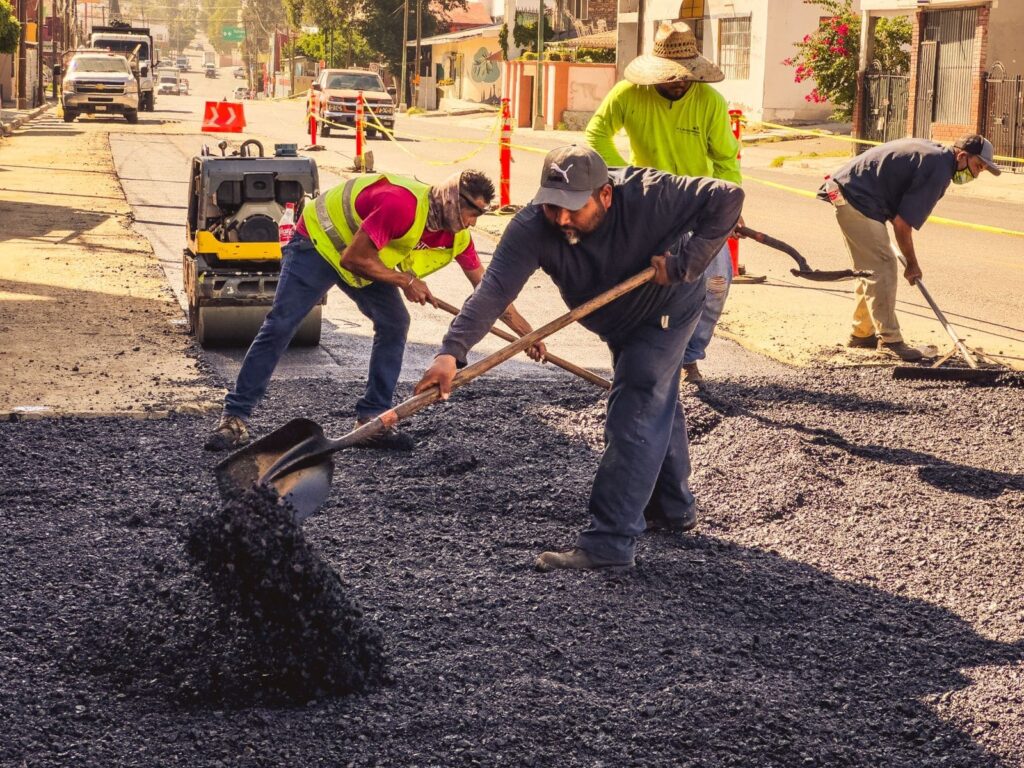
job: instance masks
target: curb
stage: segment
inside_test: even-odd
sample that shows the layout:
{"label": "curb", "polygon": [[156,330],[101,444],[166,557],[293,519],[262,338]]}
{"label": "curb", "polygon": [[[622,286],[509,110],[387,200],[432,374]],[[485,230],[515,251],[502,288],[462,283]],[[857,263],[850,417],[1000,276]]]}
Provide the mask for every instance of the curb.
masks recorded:
{"label": "curb", "polygon": [[56,103],[47,103],[37,107],[25,114],[19,115],[9,122],[0,123],[0,136],[9,137],[12,132],[49,109],[56,107]]}

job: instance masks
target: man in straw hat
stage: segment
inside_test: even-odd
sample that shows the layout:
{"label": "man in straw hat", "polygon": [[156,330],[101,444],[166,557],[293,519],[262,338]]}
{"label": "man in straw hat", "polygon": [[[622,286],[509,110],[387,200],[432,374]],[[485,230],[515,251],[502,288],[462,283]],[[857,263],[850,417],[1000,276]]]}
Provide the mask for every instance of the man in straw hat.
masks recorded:
{"label": "man in straw hat", "polygon": [[536,559],[538,570],[632,568],[637,537],[645,531],[645,516],[655,517],[670,533],[688,530],[696,524],[696,503],[688,484],[690,467],[685,419],[678,392],[683,354],[703,306],[703,273],[737,223],[744,195],[738,186],[714,179],[679,177],[648,168],[608,168],[600,155],[588,147],[570,146],[550,151],[544,161],[540,187],[531,205],[519,212],[505,230],[481,282],[452,323],[437,356],[416,387],[417,394],[437,384],[446,398],[457,368],[538,268],[550,276],[568,306],[579,306],[651,265],[656,269],[655,280],[625,294],[579,321],[609,345],[614,373],[605,422],[605,448],[595,476],[588,507],[590,523],[569,551],[547,551]]}
{"label": "man in straw hat", "polygon": [[[656,33],[652,55],[637,56],[625,69],[625,78],[608,93],[587,127],[587,140],[611,167],[628,165],[614,145],[613,136],[624,127],[631,145],[630,165],[651,167],[677,175],[708,176],[740,184],[742,180],[737,157],[739,145],[731,130],[727,104],[723,97],[707,84],[724,80],[723,71],[699,53],[696,38],[686,22],[663,22]],[[704,382],[697,363],[706,356],[706,349],[725,304],[732,278],[732,266],[727,244],[722,249],[705,273],[706,297],[702,314],[684,355],[684,380],[695,385]]]}

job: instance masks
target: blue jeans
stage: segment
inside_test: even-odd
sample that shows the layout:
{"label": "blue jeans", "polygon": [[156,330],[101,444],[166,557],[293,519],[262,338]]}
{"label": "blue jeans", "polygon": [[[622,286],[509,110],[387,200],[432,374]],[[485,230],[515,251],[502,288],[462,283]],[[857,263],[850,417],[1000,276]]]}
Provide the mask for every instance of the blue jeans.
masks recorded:
{"label": "blue jeans", "polygon": [[281,272],[272,307],[245,356],[233,391],[226,395],[224,413],[247,419],[263,397],[276,366],[304,318],[332,286],[337,286],[354,301],[361,313],[372,321],[374,330],[367,385],[364,395],[356,404],[357,419],[371,418],[392,407],[394,392],[401,369],[410,318],[399,289],[393,285],[375,282],[363,288],[355,288],[347,284],[306,238],[295,237],[283,247]]}
{"label": "blue jeans", "polygon": [[696,501],[688,486],[690,467],[685,419],[679,398],[681,365],[686,346],[700,315],[703,298],[699,283],[683,291],[666,313],[667,321],[660,315],[631,330],[623,340],[608,340],[613,358],[614,377],[607,407],[605,449],[598,468],[589,502],[590,524],[578,537],[577,546],[599,557],[616,562],[626,562],[633,556],[636,540],[645,530],[644,509],[652,499],[658,502],[662,514],[669,520],[685,518]]}
{"label": "blue jeans", "polygon": [[732,263],[727,243],[707,268],[704,274],[706,290],[706,299],[702,313],[687,346],[683,360],[684,364],[694,363],[705,358],[706,350],[725,305],[732,281]]}

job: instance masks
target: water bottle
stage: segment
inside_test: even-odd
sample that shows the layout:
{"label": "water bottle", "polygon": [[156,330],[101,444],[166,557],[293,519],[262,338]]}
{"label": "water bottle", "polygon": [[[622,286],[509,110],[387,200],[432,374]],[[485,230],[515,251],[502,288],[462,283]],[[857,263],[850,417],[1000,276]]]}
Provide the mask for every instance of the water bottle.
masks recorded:
{"label": "water bottle", "polygon": [[824,188],[830,202],[836,207],[847,204],[845,198],[838,183],[834,181],[830,175],[825,175]]}
{"label": "water bottle", "polygon": [[279,242],[282,246],[288,243],[292,237],[295,227],[295,203],[287,203],[284,214],[279,222]]}

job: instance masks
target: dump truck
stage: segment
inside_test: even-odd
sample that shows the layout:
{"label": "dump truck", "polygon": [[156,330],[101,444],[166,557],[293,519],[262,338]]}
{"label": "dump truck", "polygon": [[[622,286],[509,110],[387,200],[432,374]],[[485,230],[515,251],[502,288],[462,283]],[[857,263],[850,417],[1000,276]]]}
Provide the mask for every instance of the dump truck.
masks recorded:
{"label": "dump truck", "polygon": [[124,56],[130,61],[134,58],[137,63],[139,89],[137,111],[153,111],[155,107],[155,83],[153,39],[149,29],[145,27],[133,27],[130,23],[116,20],[105,26],[93,26],[90,38],[90,47],[105,49]]}

